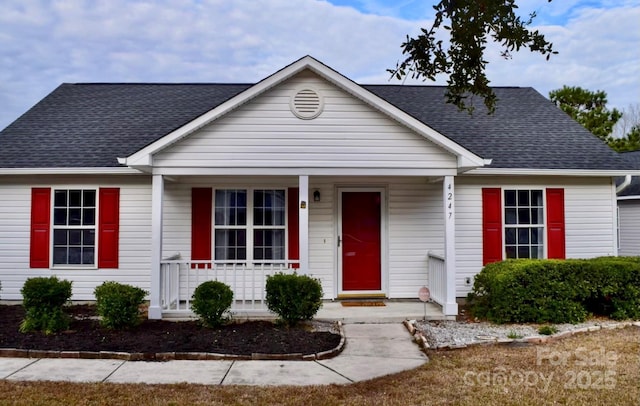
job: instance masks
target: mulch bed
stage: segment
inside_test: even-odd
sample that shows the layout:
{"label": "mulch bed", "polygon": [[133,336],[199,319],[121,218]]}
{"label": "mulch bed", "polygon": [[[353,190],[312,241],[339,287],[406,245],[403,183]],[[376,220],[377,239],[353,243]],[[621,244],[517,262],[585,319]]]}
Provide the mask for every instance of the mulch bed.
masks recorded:
{"label": "mulch bed", "polygon": [[55,334],[47,335],[38,332],[30,333],[19,333],[19,326],[24,317],[23,307],[18,305],[0,305],[0,348],[11,348],[31,350],[62,351],[86,351],[93,352],[104,351],[140,353],[187,352],[202,352],[235,355],[250,355],[254,353],[271,354],[289,354],[294,353],[313,354],[334,349],[340,344],[341,335],[325,331],[312,331],[308,325],[292,328],[287,328],[268,321],[251,321],[230,324],[216,329],[210,329],[202,326],[196,321],[145,320],[138,326],[133,329],[120,331],[103,329],[95,318],[95,308],[90,305],[77,305],[66,307],[67,312],[73,316],[69,330]]}

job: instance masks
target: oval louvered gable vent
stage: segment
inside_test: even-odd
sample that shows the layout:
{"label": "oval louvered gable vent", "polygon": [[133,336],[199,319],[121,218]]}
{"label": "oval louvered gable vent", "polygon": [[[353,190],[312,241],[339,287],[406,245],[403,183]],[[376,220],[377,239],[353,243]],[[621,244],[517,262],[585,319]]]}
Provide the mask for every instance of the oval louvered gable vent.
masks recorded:
{"label": "oval louvered gable vent", "polygon": [[298,118],[305,119],[312,119],[317,117],[321,114],[323,107],[323,101],[321,95],[315,90],[306,88],[296,92],[291,101],[291,110]]}

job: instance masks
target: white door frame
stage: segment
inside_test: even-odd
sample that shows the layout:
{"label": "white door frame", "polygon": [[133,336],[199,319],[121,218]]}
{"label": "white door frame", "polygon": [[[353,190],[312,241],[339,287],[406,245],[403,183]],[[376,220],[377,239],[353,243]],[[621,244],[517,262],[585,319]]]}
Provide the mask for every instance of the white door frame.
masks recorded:
{"label": "white door frame", "polygon": [[[337,296],[340,297],[373,295],[378,296],[383,294],[388,296],[388,242],[387,231],[388,227],[387,192],[387,188],[379,186],[345,187],[338,186],[336,194],[337,200],[336,233],[335,239],[336,243],[337,270],[336,274],[337,282]],[[343,291],[342,256],[342,194],[345,192],[379,192],[381,197],[380,208],[380,217],[381,239],[380,243],[381,267],[381,290],[355,290]]]}

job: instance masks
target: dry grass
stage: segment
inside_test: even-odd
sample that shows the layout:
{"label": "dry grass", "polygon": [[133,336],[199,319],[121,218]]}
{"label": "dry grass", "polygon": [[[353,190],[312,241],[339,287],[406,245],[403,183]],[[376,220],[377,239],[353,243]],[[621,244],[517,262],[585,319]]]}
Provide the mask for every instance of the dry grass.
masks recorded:
{"label": "dry grass", "polygon": [[550,344],[525,347],[487,346],[429,354],[432,361],[418,369],[365,382],[342,386],[286,387],[263,387],[180,385],[132,385],[110,384],[36,383],[0,381],[0,404],[31,405],[111,405],[116,404],[175,405],[198,404],[252,405],[261,404],[296,405],[418,405],[439,404],[484,405],[530,405],[549,404],[596,405],[600,404],[640,405],[640,328],[630,327],[622,330],[602,331],[572,337]]}

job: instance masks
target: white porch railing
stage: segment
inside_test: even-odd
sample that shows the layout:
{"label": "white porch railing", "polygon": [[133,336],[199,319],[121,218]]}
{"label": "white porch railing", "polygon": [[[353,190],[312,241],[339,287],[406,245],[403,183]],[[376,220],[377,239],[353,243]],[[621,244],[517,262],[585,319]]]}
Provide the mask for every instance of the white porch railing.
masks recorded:
{"label": "white porch railing", "polygon": [[444,306],[446,301],[446,273],[445,258],[435,253],[429,252],[428,255],[428,282],[431,299],[442,306]]}
{"label": "white porch railing", "polygon": [[160,268],[160,303],[163,313],[190,313],[191,298],[196,287],[206,281],[215,280],[229,285],[234,293],[234,300],[230,311],[267,311],[265,300],[266,293],[265,289],[267,276],[277,273],[292,273],[296,270],[292,266],[300,261],[284,261],[276,263],[257,262],[252,264],[223,261],[204,261],[162,260]]}

